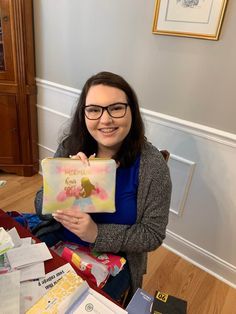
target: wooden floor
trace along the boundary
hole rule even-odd
[[[195,266],[169,251],[165,247],[160,247],[159,249],[149,254],[148,267],[148,273],[144,278],[143,289],[153,295],[156,290],[187,300],[188,304],[188,314],[236,314],[236,290],[232,288]],[[34,212],[34,206],[33,202],[35,193],[42,186],[42,178],[39,174],[32,177],[22,177],[0,173],[0,180],[7,180],[6,186],[0,187],[0,208],[6,211],[10,211],[15,210],[23,212]]]

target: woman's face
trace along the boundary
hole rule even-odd
[[[121,118],[114,118],[110,116],[106,110],[104,110],[102,116],[97,120],[89,120],[85,115],[85,122],[88,130],[92,137],[97,141],[98,145],[98,152],[101,156],[106,155],[110,153],[110,157],[118,151],[123,141],[128,134],[130,130],[132,121],[132,117],[130,108],[128,105],[125,116]],[[90,88],[87,95],[86,100],[85,106],[94,105],[98,105],[104,107],[112,104],[119,103],[123,103],[127,104],[127,100],[126,95],[123,91],[117,88],[104,85],[95,85]]]

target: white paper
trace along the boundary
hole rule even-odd
[[[77,299],[73,304],[73,305],[66,310],[65,314],[82,313],[96,313],[96,314],[100,313],[105,314],[103,313],[127,314],[128,312],[110,300],[108,299],[103,295],[93,289],[89,287],[88,283],[85,280],[82,287],[81,292]],[[82,312],[81,309],[85,310],[85,307],[81,308],[81,306],[85,300],[85,299],[88,300],[89,296],[92,296],[92,299],[95,298],[97,302],[96,301],[96,305],[100,304],[104,305],[95,309],[95,307],[93,308],[94,312],[90,311],[92,312],[86,311],[88,312]],[[106,310],[103,310],[105,306]]]
[[[109,309],[105,304],[100,301],[95,297],[93,295],[89,294],[85,299],[79,306],[77,309],[73,311],[73,314],[87,314],[88,312],[92,314],[105,314],[103,313],[110,314],[115,314],[115,312]]]
[[[8,232],[8,233],[10,236],[14,244],[14,248],[16,248],[22,245],[22,241],[15,227],[11,229]]]
[[[4,274],[0,275],[0,303],[1,309],[0,312],[5,314],[9,314],[18,313],[20,312],[20,272],[18,271],[13,271],[15,272],[11,272]],[[1,312],[3,310],[5,312]]]
[[[38,287],[38,282],[36,281],[25,281],[27,282],[22,282],[20,285],[20,314],[23,314],[31,307],[43,296],[44,292],[43,290]]]
[[[26,238],[21,238],[22,244],[22,246],[29,245],[33,244],[32,243],[32,237],[24,237]]]
[[[108,299],[103,295],[91,288],[89,290],[90,294],[91,294],[97,298],[99,300],[105,304],[111,310],[115,312],[113,313],[120,314],[128,314],[128,312],[119,306],[115,304],[115,303]]]
[[[12,268],[17,268],[24,267],[30,265],[34,263],[41,262],[52,258],[52,256],[49,250],[44,242],[40,243],[39,243],[21,247],[10,250],[6,253],[10,264]]]
[[[20,279],[21,283],[23,281],[37,279],[41,278],[45,276],[45,271],[44,262],[40,262],[26,267],[21,268],[20,271]]]

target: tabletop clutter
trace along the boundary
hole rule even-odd
[[[21,239],[15,227],[8,231],[0,226],[0,295],[1,309],[4,309],[4,314],[30,313],[87,313],[88,307],[91,313],[103,314],[106,313],[129,313],[89,286],[86,280],[77,275],[73,267],[67,261],[72,261],[72,265],[76,267],[86,274],[90,272],[90,280],[99,287],[104,285],[109,275],[117,273],[122,267],[125,261],[122,257],[117,266],[113,265],[108,255],[104,256],[104,265],[100,262],[96,262],[102,254],[96,254],[93,260],[91,252],[87,252],[86,260],[79,255],[80,247],[69,243],[60,243],[54,248],[61,256],[65,255],[65,264],[49,273],[45,274],[44,262],[53,258],[45,243],[37,243],[30,237],[22,238]],[[76,257],[72,258],[74,250]]]
[[[20,237],[15,227],[9,230],[0,227],[0,296],[1,310],[4,310],[3,314],[15,314],[19,313],[36,314],[40,313],[61,314],[83,313],[110,314],[121,314],[125,313],[132,314],[152,314],[156,313],[169,314],[183,314],[187,313],[187,302],[183,300],[159,291],[152,295],[140,288],[136,291],[131,300],[125,309],[123,309],[101,294],[89,286],[87,281],[83,279],[76,273],[75,269],[79,269],[80,273],[82,272],[88,280],[98,287],[98,290],[103,287],[110,275],[116,275],[122,268],[126,261],[123,257],[116,256],[111,254],[104,254],[93,252],[90,248],[86,248],[74,243],[66,242],[60,242],[51,249],[65,260],[65,264],[46,274],[44,262],[53,258],[45,243],[37,243],[30,237],[20,238]]]

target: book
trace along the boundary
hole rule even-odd
[[[71,314],[87,314],[88,312],[92,314],[116,314],[115,312],[110,309],[102,302],[97,299],[97,298],[90,294],[88,294],[85,299],[81,302],[82,303],[75,308],[75,309],[70,311],[69,314],[71,311]]]
[[[147,292],[140,288],[138,288],[127,306],[126,309],[129,314],[138,314],[136,313],[145,314],[149,314],[151,313],[151,309],[154,298],[153,296],[147,293]]]
[[[69,271],[44,295],[26,312],[27,314],[46,313],[54,314],[61,313],[65,313],[66,309],[70,307],[75,301],[78,297],[83,289],[84,281],[81,277],[70,271]]]
[[[151,314],[186,314],[187,312],[187,301],[167,294],[159,291],[156,291],[155,296],[153,302]]]
[[[115,194],[116,164],[114,159],[102,159],[98,158],[90,159],[88,164],[76,159],[64,158],[47,158],[42,160],[43,184],[43,207],[42,214],[51,214],[57,210],[69,208],[74,208],[87,213],[102,212],[107,212],[111,213],[115,212]]]
[[[21,308],[20,313],[24,313],[28,310],[45,294],[67,273],[70,271],[71,272],[75,273],[74,269],[72,267],[69,263],[66,264],[61,266],[48,273],[42,278],[38,280],[30,280],[23,282],[21,282],[20,287],[20,306]]]
[[[107,298],[103,295],[88,286],[87,282],[86,281],[83,285],[83,291],[82,288],[79,296],[75,302],[65,311],[65,314],[80,314],[84,313],[105,314],[127,314],[128,312]]]
[[[69,271],[45,294],[25,313],[28,314],[36,314],[40,313],[51,314],[61,314],[84,313],[90,312],[91,313],[101,314],[110,313],[119,314],[123,314],[127,313],[127,312],[101,294],[89,287],[88,283],[75,274]]]

